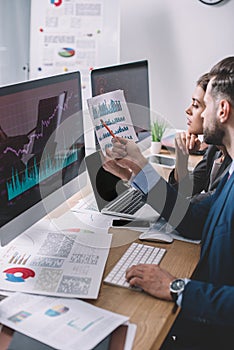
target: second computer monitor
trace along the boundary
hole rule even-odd
[[[124,91],[124,95],[127,102],[133,125],[139,140],[140,141],[150,137],[150,103],[149,90],[148,67],[148,63],[147,59],[142,61],[132,62],[118,65],[100,68],[92,70],[91,75],[91,79],[92,97],[105,93],[120,89]]]

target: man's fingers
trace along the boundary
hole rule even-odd
[[[137,277],[133,277],[133,278],[128,281],[128,284],[129,282],[130,286],[139,287],[143,289],[142,282],[142,280],[141,279]]]
[[[108,148],[106,148],[106,153],[107,157],[111,158],[111,150]]]

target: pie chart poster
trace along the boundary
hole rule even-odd
[[[66,72],[77,71],[81,72],[83,94],[87,98],[91,97],[90,78],[90,71],[94,68],[117,64],[119,63],[120,31],[119,25],[120,21],[120,0],[95,0],[91,1],[81,0],[42,0],[31,2],[30,63],[30,79],[38,78]]]

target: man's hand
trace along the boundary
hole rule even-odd
[[[168,272],[160,268],[159,265],[153,264],[140,264],[138,265],[134,265],[126,271],[126,278],[128,282],[129,282],[131,286],[136,286],[142,288],[146,292],[157,298],[165,300],[172,301],[172,298],[170,292],[170,282],[176,279]]]
[[[112,150],[110,154],[111,158],[116,160],[116,163],[121,167],[130,169],[134,174],[135,175],[137,175],[141,170],[148,162],[147,160],[142,154],[135,142],[128,140],[124,138],[113,138],[112,140],[113,146]]]
[[[120,178],[124,181],[126,181],[130,180],[132,173],[132,171],[128,168],[121,166],[120,166],[116,160],[111,158],[111,151],[108,149],[106,149],[106,157],[103,157],[102,162],[103,160],[103,168],[107,171]]]

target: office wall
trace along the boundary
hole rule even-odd
[[[29,49],[30,18],[30,0],[0,0],[0,85],[10,84],[28,79]]]
[[[233,41],[234,23],[233,19],[234,7],[234,0],[225,0],[222,4],[215,6],[206,6],[198,0],[120,0],[120,63],[144,59],[149,59],[151,102],[152,109],[161,113],[177,128],[186,128],[186,121],[184,111],[190,100],[196,80],[201,74],[209,69],[212,65],[225,56],[234,54],[234,45]],[[0,85],[19,81],[27,79],[27,71],[22,68],[29,62],[30,0],[0,0]]]
[[[163,114],[175,128],[186,128],[186,120],[184,111],[190,101],[196,80],[203,73],[210,69],[212,65],[226,56],[234,54],[234,43],[233,39],[234,25],[233,17],[234,9],[234,0],[225,0],[222,4],[214,6],[205,5],[198,0],[121,0],[121,6],[120,61],[125,62],[144,59],[149,59],[151,98],[151,108]]]

